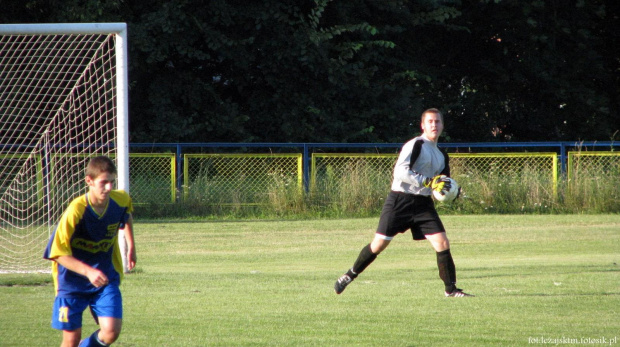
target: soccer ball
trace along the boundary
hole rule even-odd
[[[436,200],[444,203],[448,203],[453,201],[454,200],[455,200],[458,195],[459,191],[459,186],[455,180],[451,178],[447,178],[450,180],[450,188],[449,190],[443,189],[441,191],[437,191],[433,190],[433,196]]]

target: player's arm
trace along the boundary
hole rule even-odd
[[[133,229],[133,218],[130,214],[123,230],[125,234],[125,239],[127,246],[127,264],[128,270],[132,270],[136,265],[137,259]]]
[[[449,159],[450,159],[448,154],[444,149],[440,148],[440,150],[444,157],[444,161],[445,165],[444,168],[440,174],[440,175],[444,175],[448,177],[451,177],[451,172],[450,168]]]
[[[448,177],[451,177],[450,163],[450,159],[448,154],[445,150],[440,148],[440,150],[444,156],[445,164],[445,166],[440,175],[444,175]],[[456,198],[460,197],[460,196],[462,192],[462,187],[459,186],[459,189]],[[448,183],[447,187],[449,190],[450,185]]]
[[[70,270],[83,276],[88,278],[91,283],[96,287],[100,287],[108,284],[108,278],[104,273],[97,269],[90,266],[74,257],[70,255],[64,255],[53,258],[57,263]]]
[[[413,164],[420,153],[423,141],[410,141],[403,146],[394,169],[394,177],[404,182],[418,187],[422,187],[428,179],[427,177],[413,170]]]
[[[72,254],[72,249],[70,243],[77,224],[79,223],[83,210],[77,206],[76,199],[71,203],[69,207],[62,216],[44,254],[45,259],[53,260],[67,269],[88,278],[95,287],[99,287],[107,284],[108,280],[107,276],[99,270],[92,267],[76,258]]]

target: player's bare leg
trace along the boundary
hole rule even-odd
[[[98,317],[97,320],[100,326],[100,329],[95,331],[86,339],[81,341],[79,347],[95,347],[108,346],[115,342],[118,338],[120,334],[122,325],[122,320],[120,319],[109,317]]]
[[[61,347],[75,347],[79,344],[81,336],[81,328],[78,329],[69,331],[70,330],[63,330],[63,339],[61,345]]]
[[[109,317],[99,317],[99,322],[101,329],[99,333],[99,339],[103,342],[107,344],[111,344],[117,340],[121,332],[122,326],[122,319],[115,318]]]
[[[391,239],[386,239],[383,235],[377,234],[375,234],[374,238],[370,245],[371,251],[375,254],[377,255],[387,248],[391,241]]]

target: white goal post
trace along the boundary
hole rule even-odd
[[[81,23],[77,24],[0,24],[0,273],[35,272],[49,272],[50,264],[42,259],[43,250],[60,217],[70,200],[86,191],[84,170],[89,157],[96,155],[108,155],[116,161],[118,172],[117,188],[129,191],[128,95],[127,68],[127,27],[125,23]],[[119,241],[124,245],[123,233],[119,232]]]

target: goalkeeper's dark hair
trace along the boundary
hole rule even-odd
[[[90,159],[85,171],[85,175],[90,178],[94,179],[103,173],[107,173],[116,175],[117,171],[116,167],[113,161],[109,157],[105,156],[98,156]]]

